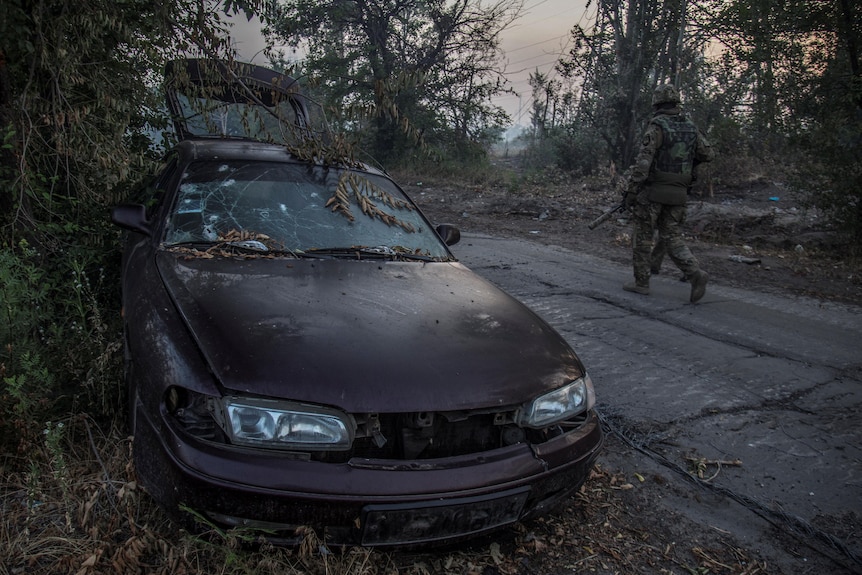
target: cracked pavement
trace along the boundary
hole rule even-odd
[[[698,304],[689,304],[689,286],[672,274],[653,278],[649,297],[624,291],[620,287],[632,277],[629,267],[562,248],[539,244],[528,237],[507,239],[466,233],[452,251],[465,264],[520,299],[559,330],[579,354],[595,383],[599,410],[614,438],[600,458],[600,464],[621,470],[631,477],[643,477],[656,470],[671,471],[669,484],[641,484],[659,525],[663,509],[683,513],[701,527],[731,534],[786,573],[862,573],[862,427],[859,414],[862,401],[862,308],[817,300],[763,293],[721,285],[721,278],[712,278],[705,297]]]

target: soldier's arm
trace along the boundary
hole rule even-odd
[[[649,175],[651,166],[656,153],[662,141],[662,132],[660,127],[655,124],[650,123],[644,133],[637,156],[631,169],[631,173],[628,184],[627,192],[636,194],[638,189],[646,180]]]

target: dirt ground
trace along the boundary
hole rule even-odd
[[[705,182],[696,186],[689,201],[686,241],[713,282],[736,287],[802,296],[862,305],[862,257],[849,258],[847,247],[833,234],[825,230],[825,224],[816,210],[805,208],[799,196],[781,184],[762,177],[730,186],[709,185]],[[593,230],[588,229],[588,224],[620,201],[607,179],[601,177],[579,182],[561,180],[554,184],[531,184],[528,179],[513,185],[459,185],[443,181],[398,180],[434,223],[455,223],[463,231],[532,239],[624,263],[631,263],[631,226],[624,216],[615,216]],[[663,264],[662,273],[675,274],[679,273],[668,257]],[[510,169],[514,161],[507,161],[500,169]]]

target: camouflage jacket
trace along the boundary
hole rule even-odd
[[[657,110],[644,133],[628,184],[627,193],[642,193],[643,200],[672,205],[685,205],[688,190],[696,179],[697,167],[700,163],[711,161],[713,157],[712,149],[705,137],[689,119],[683,115],[678,107],[669,109]]]

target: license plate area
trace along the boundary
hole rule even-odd
[[[418,503],[368,505],[362,511],[362,545],[367,546],[391,545],[439,541],[460,536],[477,534],[518,520],[529,493],[529,486],[492,495]]]

